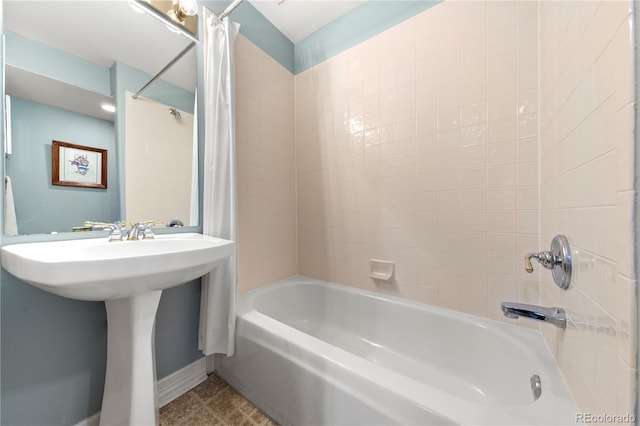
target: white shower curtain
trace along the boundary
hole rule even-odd
[[[226,18],[221,21],[210,11],[205,8],[204,53],[204,102],[205,136],[203,219],[203,234],[237,241],[237,222],[235,126],[234,43],[240,26]],[[202,278],[202,287],[199,338],[199,346],[205,355],[220,353],[232,356],[234,352],[237,282],[237,248],[236,253],[218,266],[211,272]]]

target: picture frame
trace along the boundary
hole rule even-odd
[[[52,143],[52,184],[57,185],[77,187],[107,189],[107,167],[108,163],[107,150],[53,140]]]

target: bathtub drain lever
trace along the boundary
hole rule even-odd
[[[531,376],[530,380],[532,391],[534,396],[534,400],[536,400],[540,397],[542,392],[541,381],[540,377],[536,374],[535,374]]]

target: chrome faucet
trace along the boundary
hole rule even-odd
[[[136,240],[140,239],[140,236],[144,234],[145,225],[141,222],[139,222],[131,226],[126,235],[126,239],[129,240]]]
[[[111,232],[109,235],[109,241],[135,240],[144,239],[154,239],[153,227],[156,222],[139,222],[131,226],[128,230],[124,228],[123,222],[117,222],[109,225]]]
[[[154,239],[155,235],[152,228],[156,222],[138,222],[130,228],[127,235],[127,239],[129,240],[150,239]]]
[[[547,308],[534,305],[508,302],[502,302],[501,308],[506,318],[516,319],[522,317],[544,321],[554,325],[560,328],[566,328],[566,315],[564,309],[555,307]]]

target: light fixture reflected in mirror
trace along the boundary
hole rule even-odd
[[[173,8],[166,12],[169,17],[182,25],[186,25],[186,18],[197,15],[197,4],[195,0],[173,0],[172,2]]]
[[[197,18],[198,6],[196,0],[129,0],[139,8],[150,13],[155,17],[164,21],[172,32],[183,33],[196,41],[198,26]]]

